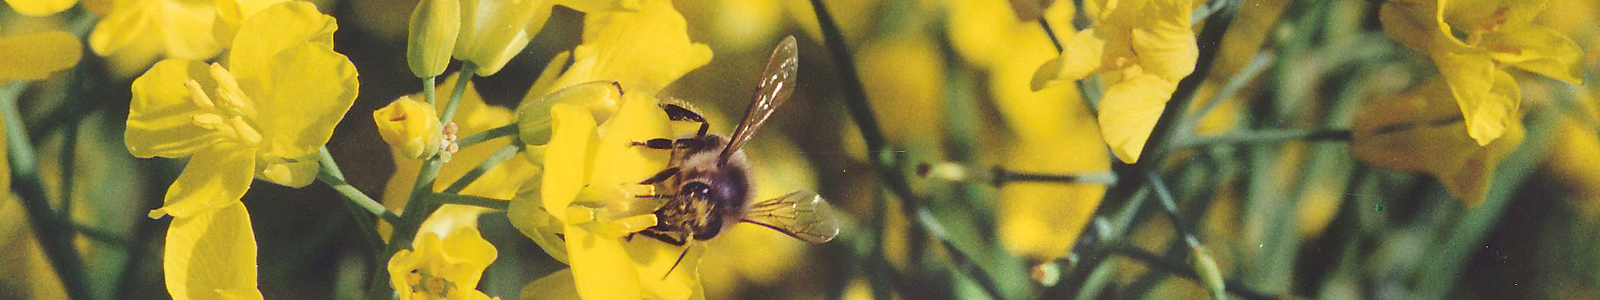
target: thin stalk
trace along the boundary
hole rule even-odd
[[[423,91],[424,97],[426,101],[429,105],[435,105],[437,100],[435,89],[436,83],[436,77],[429,76],[431,77],[422,78]]]
[[[891,150],[868,101],[852,56],[841,32],[822,0],[810,0],[812,6],[823,34],[824,42],[832,57],[842,84],[845,105],[859,129],[865,142],[866,147],[879,178],[900,201],[901,211],[917,222],[911,222],[913,231],[920,230],[929,231],[929,225],[938,226],[936,220],[917,217],[914,212],[921,211],[916,197],[903,173],[896,170],[900,163],[895,151]],[[969,273],[995,299],[1006,299],[986,272]],[[951,253],[959,253],[959,249],[951,247],[948,239],[939,238]]]
[[[510,201],[505,199],[500,199],[470,195],[446,193],[434,193],[431,197],[440,204],[452,204],[474,206],[499,210],[504,210],[508,209]]]
[[[460,137],[457,141],[458,148],[464,149],[470,146],[492,139],[508,136],[515,136],[518,132],[518,125],[514,123],[498,127],[493,128],[468,135]]]
[[[1144,263],[1152,268],[1161,270],[1181,276],[1199,283],[1199,275],[1195,270],[1180,262],[1174,261],[1153,253],[1128,245],[1120,245],[1111,248],[1113,253]],[[1226,291],[1239,297],[1247,299],[1269,300],[1278,298],[1271,294],[1246,286],[1238,280],[1228,279],[1226,283]]]
[[[377,201],[346,182],[338,166],[327,149],[323,148],[320,152],[319,159],[322,167],[317,179],[332,187],[343,196],[363,214],[370,214],[392,224],[399,222],[400,218]],[[377,233],[374,228],[371,233]]]
[[[74,174],[77,149],[76,145],[78,141],[80,120],[69,121],[64,130],[61,145],[61,153],[58,159],[58,165],[60,176],[58,188],[60,200],[60,206],[57,210],[57,218],[66,222],[70,222],[72,212],[72,195],[74,179]]]
[[[458,75],[449,99],[443,111],[440,112],[441,124],[449,124],[453,120],[454,114],[459,105],[459,100],[467,89],[467,85],[478,67],[470,61],[464,61]],[[425,94],[431,95],[434,93],[426,93]]]
[[[6,146],[12,174],[12,190],[20,197],[36,236],[60,279],[69,297],[73,299],[89,299],[90,295],[83,262],[73,243],[74,236],[70,227],[62,221],[52,209],[39,172],[33,148],[26,134],[26,128],[17,107],[17,99],[28,85],[22,82],[13,82],[0,88],[0,116],[5,124]]]
[[[442,192],[446,194],[458,194],[473,182],[502,161],[513,157],[522,150],[522,146],[514,143],[499,150],[486,159],[473,169],[458,179]]]
[[[1351,139],[1352,135],[1351,129],[1321,128],[1313,129],[1273,129],[1247,130],[1207,136],[1182,139],[1174,145],[1167,151],[1207,147],[1216,145],[1235,144],[1268,143],[1275,143],[1291,141],[1346,141]]]

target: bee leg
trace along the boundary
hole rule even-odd
[[[672,150],[676,145],[675,141],[670,139],[660,138],[655,139],[651,139],[644,142],[639,142],[635,141],[631,143],[631,146],[643,146],[651,149],[664,150]]]
[[[673,142],[673,146],[678,149],[700,149],[705,146],[705,142],[701,139],[689,138],[682,139],[678,139]],[[703,131],[700,135],[704,135]]]
[[[649,178],[639,183],[643,185],[649,185],[661,182],[677,174],[681,169],[676,167],[672,167],[661,171]]]
[[[663,242],[677,246],[682,246],[687,243],[686,239],[681,239],[673,237],[669,235],[651,230],[646,230],[637,232],[649,237],[654,238]]]
[[[668,116],[670,120],[679,121],[692,121],[701,123],[696,136],[704,136],[707,132],[709,128],[709,123],[699,114],[681,105],[670,103],[665,104],[661,104],[661,106]]]

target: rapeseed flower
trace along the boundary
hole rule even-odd
[[[1463,114],[1468,134],[1481,146],[1486,146],[1507,133],[1516,121],[1522,95],[1513,77],[1503,67],[1510,66],[1572,84],[1582,84],[1584,75],[1581,49],[1571,40],[1556,30],[1531,22],[1546,7],[1544,0],[1479,0],[1457,1],[1433,0],[1397,0],[1387,2],[1381,7],[1380,16],[1385,31],[1403,44],[1424,51],[1434,62]]]
[[[402,249],[389,259],[387,266],[391,283],[401,300],[482,300],[495,299],[475,289],[481,279],[485,269],[497,258],[497,252],[493,245],[483,238],[475,226],[458,226],[442,235],[434,232],[422,232],[412,249]]]
[[[489,76],[498,72],[512,57],[521,52],[542,28],[549,17],[554,6],[558,4],[586,13],[595,13],[618,10],[638,10],[637,0],[611,0],[595,1],[573,0],[461,0],[460,11],[460,31],[456,38],[453,56],[457,59],[474,63],[477,67],[475,74],[479,76]]]
[[[440,124],[435,108],[431,105],[413,99],[409,97],[401,97],[390,104],[373,112],[373,117],[381,137],[399,153],[407,158],[416,159],[431,157],[442,149],[444,126]]]
[[[79,1],[75,0],[6,0],[5,2],[14,10],[20,14],[32,16],[40,16],[54,14],[65,10],[75,5]]]
[[[1034,75],[1033,88],[1038,90],[1048,86],[1073,82],[1094,74],[1110,74],[1104,78],[1111,82],[1100,103],[1099,118],[1101,134],[1115,155],[1124,162],[1133,163],[1137,161],[1152,130],[1180,80],[1192,73],[1198,58],[1196,39],[1191,24],[1191,17],[1195,4],[1190,0],[1142,0],[1120,1],[1097,0],[1084,2],[1084,9],[1094,22],[1092,27],[1080,31],[1064,41],[1060,57],[1045,63]]]
[[[125,77],[137,74],[160,58],[171,58],[193,60],[205,60],[217,55],[224,46],[214,37],[213,25],[217,17],[214,1],[142,0],[112,0],[110,12],[98,23],[88,37],[88,42],[92,51],[98,55],[108,58],[108,66],[117,77]]]
[[[1451,88],[1445,81],[1436,79],[1388,99],[1366,103],[1353,122],[1351,147],[1356,157],[1366,163],[1382,167],[1406,171],[1419,171],[1429,174],[1443,184],[1448,192],[1470,204],[1479,203],[1485,196],[1498,163],[1517,148],[1523,140],[1525,130],[1519,121],[1509,123],[1504,135],[1485,146],[1480,146],[1460,125],[1464,117],[1452,102]],[[1502,85],[1495,88],[1510,88],[1514,94],[1516,86],[1506,87]]]
[[[333,18],[319,13],[311,3],[290,1],[269,7],[243,21],[238,33],[252,38],[235,40],[229,64],[208,64],[186,59],[169,59],[158,63],[135,81],[125,137],[129,152],[138,157],[189,157],[187,166],[168,190],[164,206],[149,213],[151,217],[173,216],[167,235],[163,264],[168,292],[176,299],[262,298],[256,287],[256,243],[244,205],[239,200],[255,178],[294,188],[310,184],[319,168],[316,157],[339,121],[352,104],[357,92],[356,70],[346,57],[333,51],[332,34],[336,28]]]
[[[548,114],[524,113],[518,117],[523,129],[547,127],[548,136],[524,134],[524,142],[530,143],[530,159],[543,165],[540,187],[528,189],[512,202],[511,221],[553,255],[569,264],[574,292],[585,299],[633,298],[684,299],[702,294],[697,267],[704,247],[680,247],[633,233],[657,224],[653,212],[660,204],[660,200],[636,196],[656,194],[654,188],[637,183],[666,168],[669,152],[633,146],[632,142],[692,133],[693,127],[672,126],[654,94],[686,73],[709,62],[712,53],[706,45],[690,42],[683,17],[666,0],[640,0],[637,12],[590,13],[585,19],[584,42],[572,52],[573,64],[563,69],[557,66],[539,80],[519,108],[519,112],[544,112]],[[572,88],[585,89],[600,80],[616,92],[551,92]],[[553,233],[561,233],[565,240],[552,241]],[[677,264],[680,254],[687,255]]]

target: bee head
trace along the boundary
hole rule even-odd
[[[731,213],[727,211],[727,207],[720,199],[725,197],[727,192],[716,188],[713,183],[702,181],[691,181],[683,184],[679,190],[680,194],[690,199],[689,209],[692,213],[693,219],[689,224],[696,240],[706,240],[716,236],[720,231],[723,222],[723,218]]]

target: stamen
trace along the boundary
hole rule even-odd
[[[213,63],[209,70],[213,78],[217,83],[216,93],[217,95],[217,106],[232,114],[246,117],[254,115],[254,109],[248,97],[241,89],[235,77],[219,64]]]
[[[198,82],[192,79],[185,82],[185,86],[189,89],[191,95],[190,99],[194,102],[194,104],[204,110],[208,110],[216,108],[215,104],[205,92]]]
[[[202,128],[209,130],[218,130],[220,126],[223,126],[224,120],[222,116],[211,113],[200,113],[192,116],[191,119],[192,123]]]
[[[263,138],[259,131],[250,124],[246,122],[244,118],[235,116],[230,119],[232,126],[237,134],[237,137],[248,145],[257,145]]]

